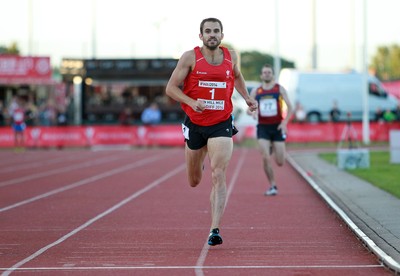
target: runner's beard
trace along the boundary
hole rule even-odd
[[[220,42],[215,43],[217,44],[211,45],[210,44],[210,43],[205,44],[205,47],[209,49],[209,50],[213,50],[217,49],[220,44]]]
[[[267,84],[269,84],[273,82],[273,78],[269,79],[264,79],[263,82]]]

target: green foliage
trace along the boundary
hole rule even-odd
[[[375,71],[378,78],[382,80],[393,80],[400,79],[400,46],[396,44],[389,46],[384,46],[378,47],[377,52],[372,60],[371,68]]]
[[[18,55],[20,52],[19,48],[18,47],[17,43],[13,42],[12,44],[11,42],[11,45],[7,47],[8,46],[1,46],[0,44],[0,54],[14,54]]]
[[[260,76],[260,72],[263,65],[267,63],[274,65],[274,58],[272,55],[266,54],[256,51],[252,51],[248,52],[241,52],[241,71],[243,75],[246,80],[250,80],[259,81]],[[295,63],[284,59],[280,57],[281,64],[281,68],[295,68]]]
[[[380,152],[370,151],[370,169],[360,169],[348,170],[347,172],[352,174],[364,180],[381,189],[386,191],[399,198],[400,198],[400,185],[399,181],[400,177],[400,164],[390,164],[390,153],[386,151]],[[325,153],[318,156],[331,163],[334,163],[336,159],[336,153]]]
[[[241,66],[241,71],[243,75],[245,80],[254,81],[260,81],[260,72],[263,65],[267,63],[274,65],[274,58],[272,55],[266,54],[256,51],[248,51],[240,52],[231,44],[224,41],[220,44],[229,49],[233,49],[237,51],[240,56]],[[281,58],[281,68],[295,68],[295,63]]]
[[[221,46],[223,46],[229,49],[233,49],[237,51],[233,45],[227,42],[223,41],[222,40]]]

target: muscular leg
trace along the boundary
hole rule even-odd
[[[223,214],[226,202],[227,191],[226,186],[226,170],[228,166],[230,160],[232,156],[233,146],[233,141],[231,138],[223,137],[218,137],[216,138],[212,138],[208,140],[208,151],[211,164],[212,174],[212,189],[210,197],[211,205],[211,214],[212,218],[211,229],[218,228]]]
[[[286,156],[285,142],[281,141],[275,141],[273,143],[275,154],[275,159],[276,163],[278,166],[282,166],[285,164]]]
[[[202,148],[197,150],[191,150],[186,144],[185,149],[185,155],[187,170],[187,174],[189,183],[191,187],[196,187],[200,182],[202,178],[203,167],[203,163],[206,155],[207,153],[207,145]]]
[[[262,155],[263,163],[263,168],[269,182],[271,186],[275,186],[276,185],[275,181],[274,172],[272,166],[272,158],[270,152],[271,141],[264,139],[258,139],[258,142],[260,150]],[[277,154],[276,151],[275,154]]]

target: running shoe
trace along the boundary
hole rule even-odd
[[[219,229],[217,228],[215,228],[211,230],[208,238],[208,243],[211,247],[212,246],[218,245],[223,243],[222,237],[219,234]]]
[[[265,192],[264,195],[269,196],[274,196],[278,194],[278,190],[276,186],[273,186]]]

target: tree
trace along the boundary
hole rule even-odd
[[[378,47],[377,53],[375,55],[372,60],[371,68],[375,73],[378,78],[385,81],[394,80],[400,79],[400,45],[394,44],[390,46],[384,46]]]
[[[274,64],[274,58],[272,55],[266,54],[256,51],[252,51],[248,52],[241,52],[241,70],[243,75],[246,80],[252,80],[259,81],[260,75],[260,71],[263,65],[267,63],[273,66]],[[281,64],[281,68],[295,68],[295,63],[282,58],[280,58]],[[275,74],[278,77],[279,72]]]
[[[10,46],[1,46],[0,44],[0,54],[14,54],[19,55],[20,51],[16,42],[12,42]]]
[[[221,45],[226,47],[229,49],[235,49],[240,55],[241,63],[241,71],[243,75],[245,80],[252,80],[259,81],[260,75],[260,71],[263,65],[267,63],[274,65],[274,57],[268,54],[266,54],[256,51],[247,51],[241,52],[236,49],[232,44],[223,42]],[[282,68],[295,68],[295,63],[282,58],[280,59]],[[276,76],[278,77],[278,73]]]

